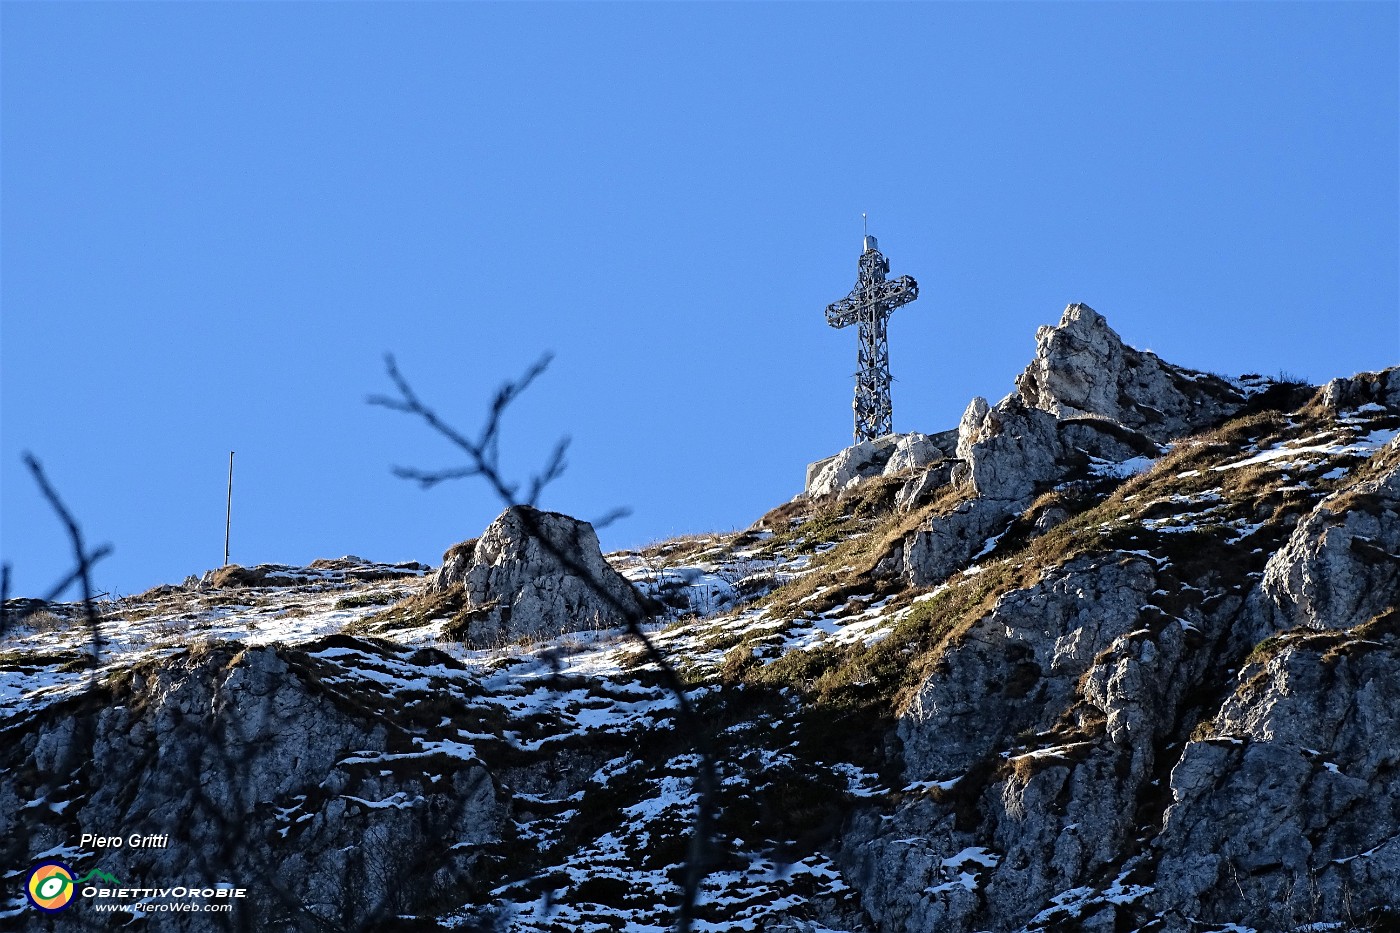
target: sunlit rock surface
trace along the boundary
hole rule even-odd
[[[474,541],[449,551],[442,566],[428,582],[428,592],[444,592],[455,586],[462,588],[467,611],[461,636],[473,645],[486,646],[523,638],[531,639],[554,636],[581,629],[609,629],[624,625],[629,617],[640,618],[643,614],[642,603],[632,586],[605,562],[593,526],[562,514],[518,506],[506,510]]]

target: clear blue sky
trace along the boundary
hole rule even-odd
[[[897,274],[914,274],[922,292],[890,325],[896,430],[951,428],[973,394],[1001,398],[1034,351],[1034,330],[1077,300],[1099,309],[1128,341],[1184,365],[1230,373],[1287,371],[1314,380],[1395,364],[1399,355],[1396,3],[1252,4],[604,5],[4,3],[3,10],[3,419],[0,544],[20,594],[37,594],[65,571],[67,542],[18,459],[25,449],[39,455],[94,542],[116,547],[96,575],[100,587],[126,595],[221,562],[227,453],[237,450],[233,560],[299,562],[342,554],[435,561],[450,543],[479,534],[500,506],[471,480],[425,492],[390,475],[390,465],[451,466],[453,451],[408,419],[363,403],[387,385],[380,358],[389,350],[441,413],[474,430],[492,389],[549,349],[557,363],[509,416],[504,443],[510,470],[525,475],[560,434],[574,437],[569,470],[543,504],[587,518],[629,505],[635,513],[602,534],[614,549],[680,533],[744,526],[800,489],[805,464],[849,443],[855,333],[827,328],[821,310],[854,284],[863,210]]]

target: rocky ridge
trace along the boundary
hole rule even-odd
[[[1038,332],[1034,359],[1003,401],[972,400],[956,432],[895,436],[814,465],[806,493],[741,532],[684,538],[609,557],[611,589],[655,613],[647,630],[682,671],[719,754],[718,824],[697,929],[816,933],[997,930],[1251,931],[1387,930],[1400,921],[1400,709],[1387,685],[1400,675],[1400,369],[1336,380],[1322,387],[1195,373],[1126,346],[1095,311],[1072,304],[1057,326]],[[54,606],[0,641],[0,862],[11,881],[43,855],[145,881],[196,871],[205,882],[260,883],[273,893],[220,926],[176,914],[147,914],[152,929],[339,929],[664,930],[671,925],[693,807],[694,747],[675,727],[674,703],[626,633],[569,595],[580,580],[544,559],[509,512],[478,540],[452,550],[432,578],[377,572],[366,562],[292,583],[195,581],[103,606],[107,648],[94,667],[69,607]],[[167,851],[102,851],[78,845],[79,832],[96,825],[172,834]],[[106,928],[85,905],[42,920],[11,893],[0,917],[54,929]],[[597,547],[576,521],[543,513],[551,533],[587,565]]]

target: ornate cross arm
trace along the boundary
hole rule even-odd
[[[827,306],[825,312],[828,325],[839,329],[859,322],[863,314],[886,313],[918,298],[918,284],[911,276],[906,275],[892,280],[872,283],[868,285],[858,286],[846,297]]]

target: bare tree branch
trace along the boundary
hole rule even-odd
[[[467,454],[472,465],[451,470],[429,472],[397,467],[396,474],[414,480],[427,487],[448,479],[479,475],[485,479],[499,497],[509,505],[528,504],[516,501],[517,487],[506,483],[499,469],[499,442],[501,419],[506,407],[542,374],[551,362],[553,356],[547,353],[529,367],[520,380],[505,383],[496,393],[488,409],[487,419],[475,440],[470,439],[445,422],[430,408],[423,403],[401,373],[392,354],[386,355],[386,370],[399,393],[398,397],[375,395],[368,397],[369,404],[417,416],[429,426]],[[566,439],[557,446],[539,479],[548,476],[550,482],[562,471]]]
[[[430,472],[421,471],[415,468],[403,467],[393,467],[393,473],[400,478],[418,482],[425,490],[445,481],[480,475],[480,471],[475,468],[453,468]]]
[[[622,519],[632,515],[631,509],[626,507],[618,507],[609,511],[599,518],[591,522],[595,530],[607,527]]]
[[[51,602],[55,600],[73,584],[81,579],[82,567],[80,566],[72,571],[62,580],[51,588],[42,598],[42,602]],[[112,552],[112,548],[108,545],[102,545],[92,551],[88,556],[88,567],[94,566],[98,560],[109,556]]]
[[[709,738],[690,701],[679,674],[642,628],[649,616],[622,601],[594,578],[589,570],[545,536],[530,510],[519,514],[523,525],[549,555],[568,571],[581,579],[595,594],[625,619],[626,632],[640,643],[648,660],[659,669],[664,686],[677,700],[678,731],[690,737],[700,761],[695,778],[697,810],[687,858],[682,901],[676,921],[677,933],[688,933],[693,927],[700,883],[708,872],[717,788],[716,763]],[[499,441],[502,418],[507,407],[544,372],[553,357],[546,353],[515,382],[507,382],[493,397],[484,426],[473,441],[446,423],[419,398],[398,368],[392,354],[386,357],[386,370],[399,393],[399,397],[371,396],[368,403],[416,416],[466,454],[468,465],[432,473],[397,467],[394,473],[428,488],[448,479],[481,476],[507,508],[519,505],[535,506],[544,489],[563,474],[568,440],[557,443],[543,471],[530,479],[530,496],[523,503],[516,498],[518,486],[507,482],[499,471]],[[604,517],[607,524],[627,512],[618,509]]]
[[[541,474],[532,477],[530,483],[530,494],[527,498],[525,504],[535,507],[541,494],[546,486],[558,479],[563,473],[566,467],[565,455],[570,441],[566,436],[558,442],[552,452],[550,458]]]
[[[33,475],[45,497],[57,514],[69,533],[76,561],[76,570],[49,599],[54,598],[76,579],[81,585],[85,619],[90,633],[94,676],[101,647],[100,622],[94,605],[90,573],[93,563],[110,552],[110,547],[104,546],[91,554],[86,551],[79,526],[65,506],[48,480],[39,461],[31,454],[26,452],[23,456],[24,462]]]

